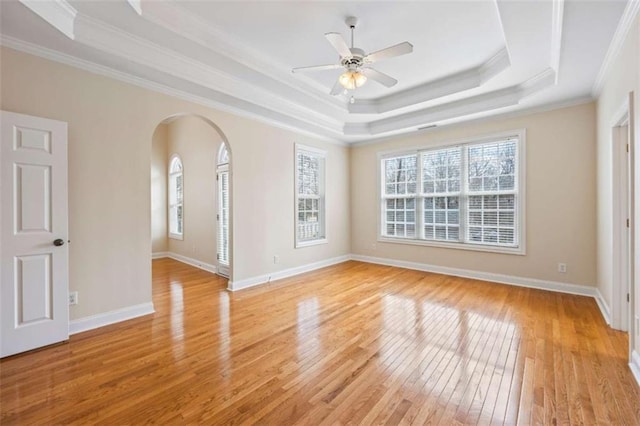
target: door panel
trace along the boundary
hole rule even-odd
[[[38,321],[53,319],[51,315],[53,298],[51,293],[53,293],[51,275],[51,254],[41,254],[43,255],[21,256],[16,257],[16,266],[15,277],[18,313],[17,318],[17,327]]]
[[[0,237],[0,293],[1,321],[0,356],[7,356],[55,343],[68,339],[68,262],[67,151],[67,124],[62,122],[1,111],[0,180],[0,219],[2,226]],[[53,245],[55,239],[60,239],[63,245]]]
[[[15,218],[15,233],[34,232],[51,232],[51,194],[50,190],[51,186],[51,167],[49,166],[22,164],[15,164],[14,170]]]

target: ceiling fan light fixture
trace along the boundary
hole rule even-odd
[[[344,88],[348,90],[352,90],[362,86],[367,82],[367,78],[364,74],[359,71],[353,71],[349,70],[342,74],[339,78],[339,82]]]

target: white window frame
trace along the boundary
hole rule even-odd
[[[184,164],[181,158],[178,154],[173,154],[170,158],[168,165],[167,194],[167,228],[169,238],[177,240],[184,240],[184,212],[185,214],[184,205],[185,181],[184,176]],[[178,203],[174,205],[171,204],[170,199],[171,188],[168,186],[171,185],[173,175],[182,175],[182,203]],[[171,232],[171,211],[174,206],[177,207],[178,205],[182,205],[182,233],[177,233]],[[172,172],[172,166],[175,160],[179,161],[181,168],[180,172]]]
[[[377,242],[437,247],[497,253],[520,255],[526,255],[526,216],[525,212],[526,198],[526,129],[518,129],[483,136],[443,142],[435,144],[400,150],[378,152],[377,159],[378,224]],[[436,150],[455,146],[481,144],[497,141],[515,136],[518,140],[517,157],[517,210],[516,214],[518,223],[517,231],[518,237],[518,245],[512,247],[474,243],[438,241],[419,239],[419,224],[418,215],[422,215],[422,207],[418,208],[420,197],[416,195],[416,238],[385,236],[383,232],[385,210],[384,203],[385,199],[383,186],[384,182],[382,163],[384,159],[406,155],[418,155],[418,174],[421,173],[420,153],[429,150]],[[460,213],[461,222],[466,219],[466,211],[461,208]],[[462,176],[461,178],[461,186],[466,184]],[[422,189],[417,187],[418,194]],[[417,185],[422,180],[418,178]],[[461,207],[463,203],[461,199]]]
[[[327,235],[326,194],[326,174],[327,152],[320,149],[299,144],[295,144],[294,163],[294,192],[295,196],[294,205],[294,222],[295,248],[299,248],[328,243]],[[300,240],[298,233],[298,224],[299,202],[298,185],[299,179],[297,166],[298,162],[298,155],[301,153],[311,155],[320,158],[320,172],[319,193],[318,197],[319,203],[319,216],[321,236],[315,239],[307,240]]]

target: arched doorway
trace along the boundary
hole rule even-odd
[[[193,114],[178,114],[166,118],[157,125],[152,139],[151,184],[152,258],[168,257],[232,279],[233,271],[233,250],[231,149],[225,135],[215,124],[205,117]]]

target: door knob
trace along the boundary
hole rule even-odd
[[[60,246],[64,245],[64,240],[62,239],[57,239],[53,241],[54,246]]]

